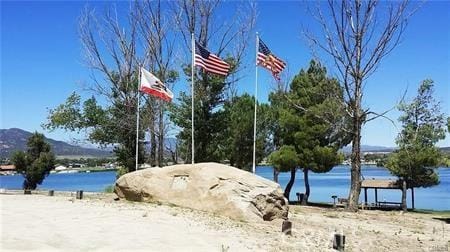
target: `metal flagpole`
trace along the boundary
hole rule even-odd
[[[139,144],[139,109],[140,111],[139,104],[139,99],[140,91],[139,91],[141,83],[141,68],[139,68],[139,79],[137,95],[137,107],[136,132],[136,154],[135,167],[136,171],[138,170],[138,166]]]
[[[259,39],[258,33],[256,33],[256,39],[255,68],[255,86],[254,105],[254,131],[253,138],[254,136],[253,143],[253,162],[252,171],[255,175],[256,171],[256,129],[257,109],[257,104],[258,84],[257,86],[258,80],[258,70],[257,59],[258,55]]]
[[[192,53],[191,72],[191,161],[193,165],[194,163],[194,156],[195,158],[194,151],[194,80],[195,50],[195,46],[194,33],[191,33],[191,49]]]

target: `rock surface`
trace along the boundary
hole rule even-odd
[[[166,203],[214,213],[240,220],[261,220],[286,219],[288,214],[288,204],[279,185],[273,182],[248,172],[226,165],[214,163],[201,163],[193,165],[189,164],[169,166],[162,168],[151,168],[129,173],[122,176],[116,182],[114,191],[121,198],[133,201]]]

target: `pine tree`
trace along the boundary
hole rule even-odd
[[[310,194],[310,187],[308,174],[310,170],[317,173],[322,173],[330,171],[333,167],[341,162],[342,157],[338,151],[341,147],[347,145],[350,141],[349,133],[346,133],[346,128],[349,120],[345,115],[342,104],[342,91],[337,80],[332,78],[327,77],[327,73],[325,68],[320,63],[313,60],[307,70],[301,70],[299,74],[291,82],[289,91],[285,95],[286,104],[280,108],[280,132],[282,144],[292,146],[297,154],[298,160],[297,167],[302,169],[304,174],[305,188],[305,194],[304,203],[306,203]],[[295,176],[295,170],[290,172]]]
[[[16,168],[17,172],[22,174],[24,178],[23,189],[29,189],[33,190],[36,189],[37,185],[41,184],[45,178],[54,167],[55,158],[50,146],[45,140],[44,135],[36,132],[27,140],[27,148],[26,152],[20,151],[14,153],[11,159]]]
[[[386,166],[392,174],[398,177],[403,188],[402,193],[402,208],[406,211],[406,188],[423,187],[430,187],[439,183],[439,179],[438,175],[434,170],[439,164],[441,157],[440,150],[434,145],[440,140],[445,138],[445,119],[440,107],[440,103],[433,98],[433,80],[424,80],[418,89],[418,93],[411,103],[401,103],[398,109],[403,112],[399,119],[402,124],[403,128],[397,138],[397,144],[399,147],[389,158]]]
[[[225,121],[223,122],[226,126],[226,130],[223,134],[226,136],[225,145],[225,158],[229,160],[231,165],[243,169],[250,171],[252,166],[253,158],[254,124],[254,97],[247,94],[242,94],[244,95],[233,97],[230,102],[226,102],[224,107]],[[257,123],[256,150],[256,163],[260,162],[265,157],[267,153],[266,147],[268,143],[268,136],[267,113],[269,108],[267,104],[258,104],[257,107],[258,112]]]

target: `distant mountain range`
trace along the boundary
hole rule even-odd
[[[14,151],[21,150],[25,150],[28,138],[34,133],[32,133],[21,129],[15,128],[9,129],[0,129],[0,158],[9,157]],[[58,141],[50,138],[46,138],[52,148],[53,153],[58,156],[75,156],[104,157],[112,156],[113,155],[111,151],[104,150],[92,148],[87,148],[69,144],[63,141]]]
[[[25,150],[26,148],[27,139],[32,135],[32,133],[18,128],[12,128],[10,129],[0,129],[0,158],[9,157],[15,150]],[[61,141],[53,140],[55,139],[45,138],[50,144],[54,153],[58,156],[73,156],[108,157],[113,156],[112,149],[110,148],[106,150],[92,148],[88,148],[74,145]],[[361,152],[392,152],[396,148],[391,147],[363,145],[361,147]],[[166,146],[172,150],[174,150],[176,145],[176,138],[169,138],[165,140]],[[351,154],[351,144],[341,149],[346,154]],[[450,153],[450,147],[439,148],[444,152]]]
[[[440,150],[445,153],[450,153],[450,147],[441,147]]]

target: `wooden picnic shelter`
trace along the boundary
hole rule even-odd
[[[361,187],[364,191],[364,197],[366,207],[367,205],[367,190],[370,189],[374,189],[375,195],[375,204],[377,207],[382,206],[393,205],[397,205],[401,206],[401,202],[391,202],[381,201],[383,202],[378,201],[378,190],[380,189],[399,190],[403,190],[402,186],[400,181],[396,180],[380,179],[364,179],[366,180],[362,180]],[[414,210],[414,191],[412,187],[411,189],[412,203],[412,207]]]

